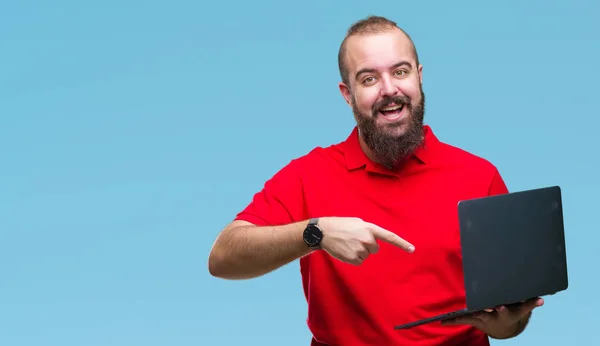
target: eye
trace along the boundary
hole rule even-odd
[[[403,76],[407,74],[408,73],[404,70],[399,70],[394,73],[398,76]]]
[[[375,78],[373,77],[367,77],[363,79],[363,84],[370,84],[374,82],[375,80]]]

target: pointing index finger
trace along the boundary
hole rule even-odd
[[[412,244],[395,234],[374,224],[369,224],[371,231],[375,238],[386,242],[396,246],[410,253],[414,252],[415,248]]]

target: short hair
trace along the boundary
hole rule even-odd
[[[371,15],[352,24],[348,30],[340,46],[338,54],[338,66],[342,82],[349,86],[349,80],[348,71],[346,63],[346,47],[348,39],[352,36],[380,33],[396,29],[400,30],[408,38],[412,45],[417,65],[420,63],[415,45],[411,37],[401,28],[397,24],[397,23],[384,17]]]

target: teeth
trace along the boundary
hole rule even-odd
[[[395,107],[382,108],[382,111],[392,111],[397,110],[403,107],[401,106],[393,106]]]

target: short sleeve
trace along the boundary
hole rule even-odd
[[[505,194],[509,192],[507,187],[503,179],[498,170],[495,170],[495,173],[493,177],[488,191],[488,195],[492,196],[493,195]]]
[[[302,180],[301,177],[302,168],[298,160],[293,160],[277,172],[266,182],[261,190],[255,194],[249,204],[236,216],[235,220],[243,220],[259,226],[270,226],[287,224],[299,221],[304,209]]]

